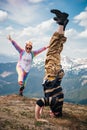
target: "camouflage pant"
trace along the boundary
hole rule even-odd
[[[46,55],[45,66],[45,78],[43,79],[47,80],[45,79],[51,80],[55,79],[55,78],[58,74],[58,73],[61,69],[61,60],[60,53],[61,53],[63,49],[63,45],[66,40],[66,36],[65,38],[63,34],[59,34],[58,32],[55,32],[52,37],[50,41],[50,43],[48,51]],[[63,77],[64,73],[59,74],[61,75],[61,79]]]
[[[57,32],[55,32],[52,37],[50,41],[50,43],[48,51],[46,56],[45,67],[45,76],[44,80],[45,79],[43,83],[44,94],[44,98],[39,99],[37,102],[37,103],[40,107],[45,106],[50,106],[51,111],[53,112],[56,117],[62,116],[62,111],[64,96],[61,85],[61,81],[63,77],[64,73],[64,72],[61,67],[60,58],[60,54],[63,49],[63,44],[66,40],[66,36],[65,38],[64,35],[62,35]]]

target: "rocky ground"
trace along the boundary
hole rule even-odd
[[[44,112],[43,110],[43,115],[42,117],[48,120],[48,123],[41,122],[37,122],[34,117],[34,115],[36,99],[24,97],[20,97],[19,95],[13,94],[14,95],[0,96],[0,130],[87,130],[87,106],[81,105],[72,104],[68,103],[64,103],[63,110],[63,117],[61,118],[51,118],[49,115],[49,107],[45,107]]]

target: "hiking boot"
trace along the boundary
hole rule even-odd
[[[23,91],[24,90],[24,86],[21,86],[20,89],[20,91]]]
[[[23,93],[21,92],[18,93],[20,94],[18,95],[23,96]]]
[[[23,87],[20,87],[19,94],[20,96],[24,96],[23,95],[24,86],[22,86]]]
[[[65,20],[66,20],[69,15],[70,14],[68,14],[64,12],[62,13],[61,11],[54,9],[53,10],[52,8],[51,13],[53,13],[57,16],[53,18],[55,19],[53,20],[58,21],[56,22],[60,25],[64,25]]]
[[[60,18],[62,14],[62,12],[56,9],[52,9],[51,12],[52,13],[53,13],[58,17]]]
[[[58,18],[56,17],[52,18],[58,23],[56,24],[62,25],[61,22],[62,21]],[[69,19],[66,19],[63,23],[64,29],[63,29],[65,32],[65,28],[69,21]]]
[[[19,95],[22,96],[23,96],[23,90],[19,90]]]
[[[66,25],[66,23],[68,23],[69,20],[67,20],[67,17],[65,13],[61,16],[65,16],[63,17],[59,17],[61,18],[56,17],[52,18],[56,21],[58,21],[56,22],[60,25]],[[65,22],[65,21],[66,21],[67,22]]]
[[[62,12],[56,9],[52,9],[51,12],[52,13],[54,13],[58,18],[67,19],[67,17],[70,15],[64,12]]]

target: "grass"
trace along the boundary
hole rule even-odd
[[[49,121],[47,122],[49,123],[42,122],[38,122],[36,121],[34,115],[35,117],[34,108],[35,110],[35,105],[36,101],[32,99],[29,99],[25,97],[21,97],[17,95],[11,95],[0,98],[0,130],[87,130],[87,106],[75,105],[77,104],[64,103],[63,110],[63,117],[61,118],[50,118],[49,113],[50,110],[49,107],[44,107],[44,109],[42,117],[43,118]],[[6,97],[6,101],[5,99]]]

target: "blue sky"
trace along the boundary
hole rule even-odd
[[[35,50],[40,48],[49,44],[50,38],[52,36],[53,32],[57,31],[58,26],[53,20],[54,15],[50,13],[50,9],[58,9],[62,11],[62,12],[66,12],[69,13],[69,24],[68,24],[66,29],[65,36],[67,36],[67,41],[64,46],[64,51],[63,49],[62,55],[67,56],[73,58],[86,58],[87,54],[87,0],[0,0],[0,46],[1,44],[0,50],[0,54],[12,55],[18,56],[18,54],[17,52],[8,40],[7,37],[10,34],[15,41],[17,41],[20,46],[24,48],[26,40],[27,41],[28,40],[33,42],[33,49]],[[44,53],[39,57],[45,56],[45,53]]]

